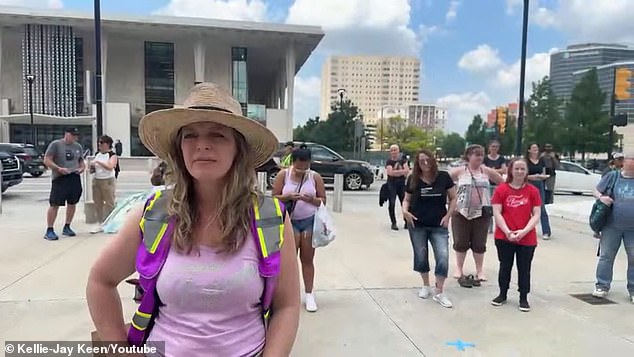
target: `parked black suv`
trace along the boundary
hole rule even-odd
[[[312,160],[311,163],[311,169],[319,173],[323,177],[325,184],[330,184],[334,183],[334,175],[338,173],[344,175],[344,190],[360,190],[364,187],[369,189],[374,180],[373,168],[368,162],[355,160],[348,160],[333,150],[323,145],[309,142],[294,142],[296,148],[303,144],[311,151]],[[277,155],[281,155],[282,151],[279,151]]]
[[[17,157],[20,161],[23,173],[28,173],[33,177],[39,177],[47,170],[43,162],[43,155],[37,151],[37,150],[32,144],[8,143],[0,143],[0,151],[11,154]]]
[[[20,163],[20,160],[13,155],[5,152],[0,151],[0,165],[2,165],[2,179],[1,192],[3,193],[10,187],[21,183],[23,179],[23,174]]]

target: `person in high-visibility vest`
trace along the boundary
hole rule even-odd
[[[284,155],[281,160],[280,164],[282,168],[287,168],[291,166],[292,162],[292,155],[291,155],[294,149],[294,143],[291,141],[285,143],[285,148]]]

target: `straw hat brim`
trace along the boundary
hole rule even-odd
[[[222,111],[203,109],[181,108],[172,108],[152,112],[144,116],[139,123],[139,137],[148,150],[161,159],[166,159],[172,146],[176,144],[176,137],[180,129],[190,124],[202,122],[210,122],[220,124],[234,129],[244,136],[253,156],[255,169],[269,160],[278,148],[279,144],[274,134],[264,126],[256,121],[243,116]]]

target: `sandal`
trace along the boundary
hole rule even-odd
[[[479,287],[481,286],[481,281],[472,275],[468,275],[467,278],[470,282],[472,286]]]
[[[466,276],[463,276],[458,279],[458,283],[459,283],[461,287],[468,288],[472,288],[473,286],[473,281]]]

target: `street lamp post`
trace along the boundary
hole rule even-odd
[[[346,92],[347,91],[343,88],[339,88],[338,91],[338,92],[340,99],[340,111],[343,111],[343,98]]]
[[[29,92],[29,106],[30,120],[31,142],[35,147],[37,147],[35,135],[34,121],[33,106],[33,83],[35,79],[35,75],[30,74],[26,74],[26,81],[28,82]]]
[[[525,79],[527,35],[528,23],[529,0],[524,0],[523,17],[522,39],[521,58],[519,98],[519,103],[517,124],[516,147],[515,153],[517,156],[521,156],[522,148],[523,123],[524,119],[524,93]]]

